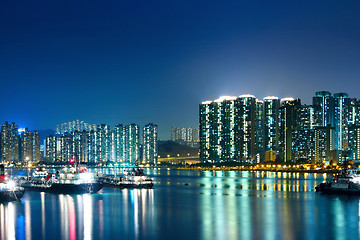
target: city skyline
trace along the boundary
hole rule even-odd
[[[3,2],[0,14],[0,29],[3,35],[0,41],[1,65],[0,77],[2,86],[0,121],[16,122],[21,127],[40,130],[54,129],[57,124],[78,119],[98,125],[105,123],[114,126],[119,123],[129,124],[135,122],[141,125],[151,122],[158,123],[160,139],[170,139],[169,129],[173,126],[186,126],[198,128],[198,103],[218,96],[251,93],[260,98],[271,95],[282,97],[300,97],[304,103],[310,104],[312,94],[317,91],[344,92],[359,99],[357,90],[360,86],[359,32],[360,22],[360,3],[355,1],[297,2],[280,1],[274,2],[263,1],[195,2],[171,2],[164,1],[152,2],[110,1],[106,3],[93,1],[35,2],[8,2]]]
[[[78,119],[74,119],[74,120],[57,124],[54,128],[44,129],[45,128],[33,129],[31,130],[36,131],[44,131],[47,133],[46,136],[41,136],[42,139],[50,135],[56,134],[59,135],[63,134],[65,132],[72,132],[76,130],[80,131],[85,130],[90,130],[95,129],[99,126],[106,125],[115,130],[119,122],[113,126],[104,122],[103,120],[101,124],[95,124],[87,123],[83,121]],[[256,99],[261,99],[266,101],[268,99],[278,99],[284,101],[291,100],[289,101],[298,100],[302,101],[302,104],[305,105],[312,106],[313,103],[308,104],[303,102],[303,98],[286,96],[282,97],[274,96],[275,95],[264,96],[263,98],[259,98],[252,94],[247,93],[234,96],[221,96],[213,100],[206,100],[201,102],[200,105],[208,102],[219,101],[230,98],[234,98],[234,99],[238,98],[249,97]],[[173,128],[184,131],[184,129],[191,129],[198,130],[200,123],[198,118],[198,124],[194,127],[180,128],[172,126],[171,125],[170,129],[164,130],[166,139],[159,139],[157,140],[165,141],[169,140],[174,141],[172,134]],[[349,99],[359,99],[354,96],[350,96],[348,93],[338,92],[335,91],[334,95],[341,95],[345,94]],[[18,131],[22,132],[29,128],[28,126],[21,126],[20,124],[16,123],[18,125]],[[315,94],[322,93],[328,93],[333,94],[328,91],[322,90],[321,91],[315,92]],[[6,122],[15,123],[14,121],[3,120]],[[47,129],[55,132],[53,133],[48,133]],[[68,128],[68,130],[64,131],[63,127],[64,128]],[[312,101],[314,101],[314,96],[312,96]],[[135,123],[129,123],[130,125]],[[148,123],[142,124],[147,125]],[[72,130],[70,129],[75,128]],[[73,124],[73,126],[70,125]]]

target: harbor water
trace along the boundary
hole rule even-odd
[[[146,169],[148,176],[154,179],[154,189],[126,189],[104,188],[97,194],[66,195],[35,192],[26,192],[21,202],[0,203],[0,239],[109,239],[231,239],[360,239],[360,196],[348,196],[326,195],[315,192],[315,186],[332,177],[328,174],[290,173],[235,171],[198,171],[155,169]],[[110,174],[112,169],[96,170]]]

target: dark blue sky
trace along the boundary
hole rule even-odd
[[[160,139],[169,139],[171,126],[186,127],[198,127],[198,104],[205,100],[213,100],[222,95],[240,95],[249,92],[260,99],[268,95],[300,97],[304,103],[311,104],[311,98],[316,91],[347,92],[351,97],[360,98],[360,1],[354,1],[187,1],[47,1],[0,1],[0,98],[1,102],[0,121],[14,121],[22,127],[33,129],[55,128],[56,124],[77,119],[96,124],[106,123],[110,125],[136,123],[142,126],[150,121],[159,124]]]

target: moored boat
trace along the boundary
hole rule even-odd
[[[6,179],[5,176],[5,169],[3,165],[0,165],[0,202],[20,201],[21,197],[23,196],[25,192],[24,188],[17,186],[16,185],[14,181]]]
[[[123,168],[123,177],[107,177],[107,176],[99,178],[99,182],[103,182],[104,186],[110,187],[123,188],[149,188],[149,189],[153,187],[153,179],[147,177],[147,176],[142,168],[134,167]]]
[[[52,193],[67,194],[76,194],[91,193],[95,193],[102,189],[102,184],[98,182],[96,178],[94,173],[88,172],[86,168],[71,167],[55,174],[49,174],[44,178],[32,178],[20,180],[21,186],[27,190],[48,192]]]
[[[360,177],[356,169],[345,169],[347,170],[342,170],[339,174],[334,177],[331,182],[322,183],[320,184],[316,187],[316,191],[324,193],[333,194],[341,194],[356,195],[360,195]]]

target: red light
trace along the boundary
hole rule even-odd
[[[69,162],[72,163],[74,163],[75,162],[73,158],[71,158]]]

